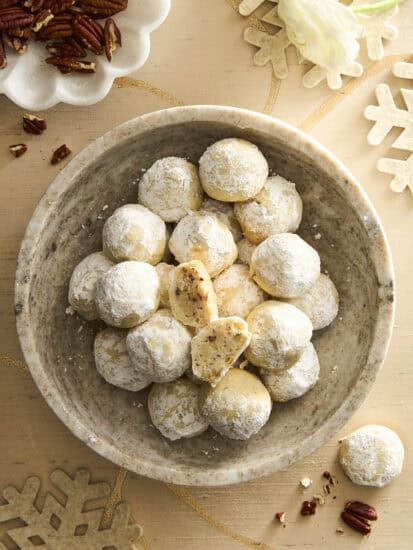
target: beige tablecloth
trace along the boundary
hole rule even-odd
[[[22,111],[5,98],[0,98],[0,335],[1,340],[0,429],[0,488],[10,483],[20,486],[29,474],[36,474],[45,481],[50,471],[59,465],[71,474],[80,466],[89,467],[95,480],[117,481],[124,498],[131,504],[134,517],[143,525],[145,532],[144,547],[159,550],[233,550],[244,547],[277,549],[308,548],[344,549],[362,544],[363,548],[408,550],[412,548],[413,486],[412,432],[413,428],[413,304],[411,290],[413,275],[412,233],[413,229],[413,199],[409,191],[397,196],[389,190],[389,177],[377,172],[376,159],[388,155],[394,132],[378,147],[367,146],[366,135],[372,125],[361,116],[366,105],[375,102],[374,89],[379,82],[388,82],[395,93],[404,83],[390,75],[395,60],[410,58],[413,34],[413,1],[407,0],[401,7],[397,20],[401,37],[386,46],[386,57],[378,63],[369,62],[363,77],[349,82],[339,92],[332,92],[324,85],[308,91],[300,85],[304,67],[298,64],[294,52],[289,52],[290,76],[281,83],[273,78],[269,67],[255,67],[252,62],[254,49],[241,40],[247,22],[235,11],[237,0],[175,0],[169,17],[163,26],[153,34],[151,56],[145,67],[130,78],[120,80],[105,100],[93,107],[82,108],[60,105],[47,112],[49,130],[40,139],[23,136],[19,126]],[[140,114],[177,104],[225,104],[263,111],[305,129],[342,159],[363,184],[381,216],[392,246],[397,277],[398,306],[393,341],[386,362],[368,399],[338,436],[314,454],[288,470],[254,482],[226,488],[184,489],[124,473],[79,442],[53,414],[40,395],[28,372],[20,367],[21,356],[15,330],[13,311],[13,280],[18,249],[25,227],[38,200],[60,168],[49,166],[50,152],[65,141],[76,152],[110,128]],[[352,429],[370,422],[386,424],[398,431],[406,446],[407,454],[403,476],[384,490],[364,490],[348,483],[335,463],[338,439]],[[361,542],[359,535],[348,530],[342,535],[335,532],[343,502],[351,497],[377,505],[380,517],[370,538]],[[314,479],[313,488],[304,493],[310,496],[321,489],[321,472],[326,469],[336,472],[340,482],[333,498],[311,518],[299,517],[299,508],[303,497],[297,483],[304,475]],[[31,152],[17,161],[12,158],[6,146],[23,140],[29,144]],[[286,529],[273,521],[274,513],[283,510],[287,515]],[[393,150],[390,156],[398,157],[401,153]]]

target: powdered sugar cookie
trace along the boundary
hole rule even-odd
[[[176,222],[188,214],[189,211],[198,210],[201,204],[203,194],[198,175],[198,170],[193,164],[182,158],[174,157],[166,157],[155,162],[146,172],[143,176],[139,184],[139,202],[157,214],[166,222]]]
[[[247,318],[248,326],[252,335],[250,345],[245,352],[245,357],[255,366],[277,371],[281,371],[292,367],[301,356],[311,339],[312,333],[312,326],[308,317],[297,308],[289,304],[273,300],[262,303],[253,310]]]
[[[185,325],[195,328],[205,326],[218,317],[218,311],[215,294],[211,280],[202,262],[195,260],[190,262],[184,263],[175,268],[169,290],[169,297],[171,309],[174,316]]]
[[[377,487],[383,487],[399,476],[403,468],[404,456],[404,447],[398,435],[387,427],[379,425],[367,425],[352,433],[342,441],[339,451],[339,461],[348,477],[356,484]]]
[[[252,309],[264,301],[265,297],[264,291],[254,282],[250,276],[248,266],[240,264],[233,264],[216,278],[213,283],[216,296],[219,314],[222,317],[239,316],[237,317],[246,318]]]
[[[167,236],[165,224],[161,218],[143,206],[132,204],[128,204],[119,208],[109,217],[104,226],[103,231],[103,249],[106,255],[117,262],[130,260],[147,262],[154,265],[160,262],[164,254]]]
[[[99,315],[107,324],[121,328],[128,328],[133,327],[145,321],[158,308],[160,296],[160,285],[158,275],[154,267],[149,264],[142,262],[129,261],[117,264],[107,271],[99,280],[96,287],[96,304]]]
[[[203,211],[210,212],[216,215],[219,220],[227,226],[230,230],[236,243],[242,238],[242,231],[239,223],[235,215],[234,206],[230,203],[219,201],[206,197],[203,201],[200,210]]]
[[[154,384],[148,396],[148,408],[151,419],[154,425],[161,433],[165,437],[173,441],[183,438],[190,438],[199,435],[208,429],[208,421],[201,415],[199,407],[199,387],[186,378],[182,378],[175,381],[163,384]]]
[[[234,209],[235,214],[242,228],[244,235],[253,243],[257,244],[261,242],[271,235],[279,233],[295,232],[298,228],[300,224],[302,216],[302,200],[296,189],[295,184],[277,175],[268,178],[262,190],[252,199],[243,203],[239,203],[235,204]]]
[[[213,144],[203,154],[199,162],[199,172],[202,186],[208,195],[217,200],[228,202],[245,201],[255,196],[263,187],[268,175],[268,163],[258,148],[250,142],[237,138],[227,138]]]
[[[214,214],[206,212],[198,212],[191,215],[186,216],[178,223],[173,232],[169,242],[169,248],[179,263],[187,262],[193,260],[198,260],[202,262],[211,276],[214,277],[234,262],[237,256],[237,248],[231,232]]]
[[[247,323],[243,319],[233,316],[232,317],[220,318],[203,327],[193,339],[191,343],[192,371],[196,377],[213,385],[217,384],[240,356],[249,344],[251,336],[249,332]]]
[[[237,242],[238,252],[238,262],[246,265],[250,265],[252,256],[256,248],[256,246],[247,239],[244,238]]]
[[[151,381],[143,372],[135,368],[132,363],[128,354],[126,346],[126,331],[109,327],[97,333],[94,344],[94,357],[97,370],[104,379],[111,384],[126,390],[133,391],[139,391],[150,385]]]
[[[95,320],[99,318],[95,302],[97,280],[115,264],[110,260],[101,252],[97,252],[91,254],[85,258],[77,265],[72,274],[69,285],[68,302],[76,312],[88,321]]]
[[[163,262],[158,264],[155,268],[158,274],[160,283],[160,307],[170,308],[169,292],[169,288],[171,284],[175,267],[176,266],[168,264]]]
[[[179,321],[174,318],[169,309],[162,309],[153,314],[147,321],[129,331],[126,340],[126,344],[131,361],[135,368],[152,381],[159,383],[169,382],[178,378],[191,366],[191,336],[186,328]]]
[[[317,353],[313,344],[309,343],[298,360],[287,370],[281,372],[265,369],[259,369],[259,374],[273,401],[280,402],[285,402],[300,397],[309,391],[317,382],[319,377],[320,367]]]
[[[283,298],[295,298],[310,290],[317,280],[320,274],[320,259],[318,253],[299,236],[291,233],[282,233],[269,237],[258,246],[252,255],[250,271],[255,281],[271,296]]]
[[[339,306],[339,296],[336,288],[334,284],[328,276],[324,274],[320,274],[314,285],[304,294],[297,298],[289,299],[288,302],[303,311],[309,318],[313,325],[313,330],[318,330],[326,327],[336,318]]]
[[[245,440],[258,432],[267,422],[271,412],[272,403],[269,393],[258,377],[246,371],[232,368],[214,388],[206,384],[201,387],[200,402],[200,408],[201,412],[212,427],[222,435],[232,439]]]

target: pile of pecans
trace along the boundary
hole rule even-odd
[[[30,40],[45,42],[46,48],[51,55],[45,60],[49,64],[55,66],[64,74],[74,72],[90,74],[96,72],[96,63],[84,59],[89,51],[96,55],[105,55],[110,63],[114,51],[122,45],[121,33],[111,16],[126,9],[128,5],[128,0],[0,0],[0,69],[4,69],[7,65],[7,58],[6,47],[23,55],[26,51]],[[104,23],[98,21],[105,19]]]

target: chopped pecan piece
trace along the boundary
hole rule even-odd
[[[57,164],[63,160],[72,153],[71,152],[71,151],[66,144],[62,144],[57,150],[55,150],[52,156],[51,163],[53,165]]]
[[[121,32],[120,31],[113,19],[108,19],[105,24],[104,35],[104,44],[106,56],[109,62],[111,62],[113,55],[113,53],[117,48],[122,46]]]
[[[51,11],[50,9],[43,9],[36,14],[32,23],[31,27],[34,32],[38,32],[43,28],[47,26],[54,17],[54,15]]]
[[[4,33],[0,32],[0,70],[5,68],[7,65],[7,58],[4,46],[3,34]]]
[[[94,62],[86,61],[81,61],[78,59],[70,57],[65,57],[53,56],[46,59],[46,63],[56,66],[60,70],[65,74],[72,71],[82,73],[96,73],[96,65]]]
[[[104,29],[97,22],[86,15],[76,16],[73,26],[75,36],[81,40],[85,47],[97,55],[101,55],[103,52],[105,39],[104,34]]]
[[[34,134],[39,135],[43,133],[47,128],[47,124],[46,120],[35,115],[27,113],[23,114],[23,128],[26,133]]]
[[[9,147],[9,151],[17,158],[21,157],[22,155],[26,153],[27,149],[28,149],[26,144],[20,143],[22,144],[18,144],[10,145]]]
[[[83,47],[75,38],[71,37],[63,41],[55,41],[46,45],[47,50],[54,56],[61,57],[67,57],[82,58],[86,56],[86,51]]]
[[[12,36],[6,33],[5,32],[3,36],[4,42],[10,49],[14,50],[20,55],[24,54],[27,50],[28,46],[27,45],[27,40],[20,38]]]
[[[12,7],[0,9],[0,30],[5,30],[18,27],[23,27],[31,25],[33,19],[33,15],[27,12],[21,8],[17,6],[12,6]]]
[[[128,0],[79,0],[78,4],[80,8],[84,14],[94,15],[98,15],[102,17],[109,17],[117,13],[126,9],[128,5]]]

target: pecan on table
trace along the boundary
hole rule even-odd
[[[66,144],[62,144],[58,149],[54,151],[51,161],[52,166],[53,165],[57,164],[63,160],[72,153],[71,152],[71,151]]]
[[[43,133],[43,131],[47,129],[47,121],[44,119],[32,114],[26,113],[23,116],[23,130],[27,133],[32,134],[39,135]]]
[[[26,144],[21,143],[21,144],[10,145],[9,147],[9,151],[17,158],[21,157],[21,156],[27,152],[27,148],[28,149]]]

